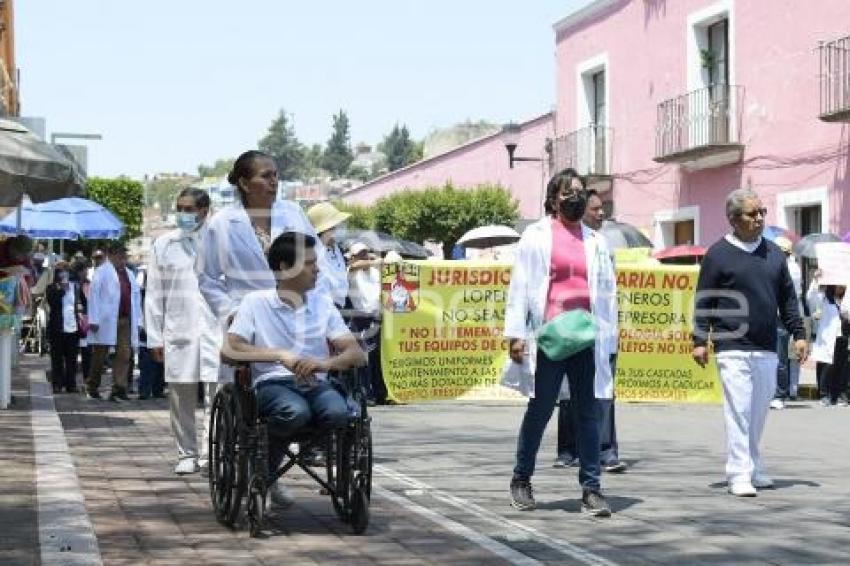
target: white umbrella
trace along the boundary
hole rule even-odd
[[[520,239],[520,235],[516,230],[511,227],[502,225],[488,225],[473,229],[465,233],[456,243],[467,248],[487,248],[515,243]]]

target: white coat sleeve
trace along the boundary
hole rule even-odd
[[[101,297],[103,290],[103,269],[96,269],[93,275],[90,290],[90,295],[87,303],[89,324],[98,325],[100,324],[100,319]]]
[[[813,279],[808,288],[805,298],[811,314],[813,315],[822,308],[823,295],[819,290],[819,286],[816,279]]]
[[[517,248],[516,259],[512,270],[508,293],[505,317],[504,337],[526,339],[529,296],[528,281],[528,272],[533,243],[525,233],[521,238]]]
[[[162,287],[162,275],[159,266],[159,248],[160,241],[155,241],[151,253],[152,261],[150,265],[147,277],[146,292],[144,304],[144,317],[148,348],[163,348],[163,332],[165,308],[165,299]]]
[[[233,302],[229,295],[223,278],[224,274],[221,262],[221,253],[227,254],[229,249],[228,234],[222,231],[218,223],[211,223],[205,235],[203,245],[203,260],[200,266],[198,277],[199,290],[216,317],[220,319],[230,314],[233,307]]]
[[[617,297],[616,274],[613,262],[606,244],[602,241],[600,255],[602,259],[602,268],[604,272],[603,280],[610,283],[610,288],[599,291],[606,293],[604,304],[607,311],[606,318],[610,323],[608,338],[609,352],[613,354],[618,351],[618,302]]]

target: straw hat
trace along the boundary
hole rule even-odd
[[[349,213],[341,212],[328,202],[323,202],[314,205],[307,210],[307,216],[318,234],[320,234],[335,227],[348,219],[352,215]]]

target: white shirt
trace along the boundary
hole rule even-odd
[[[77,328],[75,305],[75,293],[76,291],[74,282],[69,282],[68,287],[63,296],[62,303],[63,329],[63,333],[76,333],[78,329]]]
[[[297,356],[326,359],[330,356],[328,342],[351,334],[329,295],[307,292],[304,305],[296,309],[281,301],[276,290],[251,291],[243,297],[235,318],[228,331],[239,336],[254,346],[265,348],[280,348],[288,350]],[[270,379],[293,380],[293,374],[282,363],[252,363],[252,374],[254,385]],[[319,381],[327,380],[327,374],[315,374]]]
[[[381,277],[378,267],[373,266],[366,269],[360,269],[354,270],[349,273],[350,283],[350,297],[352,305],[356,309],[368,313],[376,314],[380,311],[381,289]]]
[[[338,245],[333,244],[325,249],[320,265],[320,274],[325,276],[318,281],[317,288],[322,292],[326,292],[330,294],[335,304],[341,308],[345,306],[345,300],[349,293],[349,284],[347,276],[347,269],[344,257]]]
[[[725,237],[726,240],[733,245],[749,253],[752,253],[758,248],[762,241],[762,236],[758,237],[754,242],[745,242],[739,239],[733,234],[727,234]]]

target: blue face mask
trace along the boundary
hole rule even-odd
[[[196,214],[187,212],[176,212],[176,223],[178,227],[184,232],[190,232],[196,229],[198,225]]]

